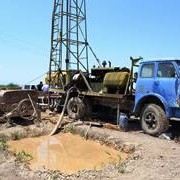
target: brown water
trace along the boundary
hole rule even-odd
[[[98,170],[111,163],[115,163],[119,162],[120,158],[125,158],[125,156],[121,157],[120,152],[113,149],[104,145],[101,145],[100,143],[88,140],[88,142],[81,137],[77,135],[73,135],[69,133],[65,134],[61,134],[53,136],[44,136],[36,138],[30,138],[24,139],[17,141],[10,141],[9,144],[12,150],[19,152],[23,150],[28,153],[32,155],[33,159],[30,163],[30,167],[33,169],[38,169],[44,167],[54,170],[59,170],[65,173],[74,173],[80,170],[91,170],[95,169]]]

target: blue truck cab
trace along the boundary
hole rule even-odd
[[[140,117],[142,129],[147,133],[153,135],[157,135],[162,133],[166,131],[169,127],[169,120],[180,120],[180,60],[155,60],[153,61],[144,61],[140,63],[139,68],[138,77],[136,83],[135,98],[134,113]]]

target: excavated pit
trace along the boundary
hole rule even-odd
[[[119,151],[107,146],[103,145],[96,141],[86,140],[80,136],[69,133],[61,133],[54,136],[43,136],[35,138],[29,138],[23,139],[16,141],[9,141],[10,149],[17,153],[23,151],[31,155],[34,158],[30,162],[30,169],[36,170],[44,168],[54,170],[58,170],[66,174],[76,173],[83,170],[99,170],[110,164],[114,164],[114,165],[119,163],[127,158],[127,154]]]

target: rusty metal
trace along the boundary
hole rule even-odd
[[[38,119],[39,121],[40,115],[40,114],[37,107],[38,94],[39,93],[33,90],[1,90],[0,93],[0,112],[1,116],[0,118],[0,122],[9,122],[11,118],[18,117],[25,119],[31,120]]]

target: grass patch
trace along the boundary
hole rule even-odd
[[[0,135],[0,151],[4,151],[8,149],[7,140],[8,140],[7,136],[3,135]]]
[[[125,171],[126,167],[125,163],[121,162],[123,163],[119,163],[117,167],[118,168],[118,172],[122,174],[123,174],[127,171],[126,170]]]
[[[68,132],[72,134],[76,134],[76,130],[74,126],[66,126],[64,130],[64,132]]]
[[[121,155],[119,155],[119,163],[117,164],[117,168],[119,173],[124,174],[126,171],[126,164],[124,160],[123,162]],[[121,153],[121,152],[120,151],[120,153]]]
[[[19,152],[16,154],[16,160],[19,162],[25,163],[29,163],[29,160],[30,162],[33,158],[31,155],[27,153],[23,150]]]
[[[18,131],[14,131],[16,132],[12,132],[11,135],[11,139],[14,140],[20,140],[22,138],[22,134]]]

